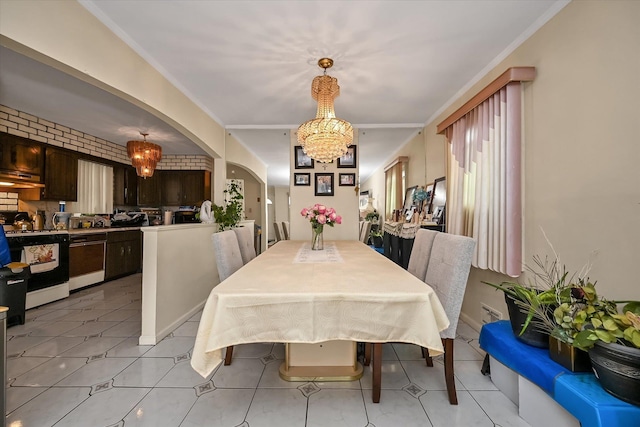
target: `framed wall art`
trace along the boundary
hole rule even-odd
[[[315,196],[334,196],[334,173],[315,173]]]
[[[310,173],[294,173],[294,185],[297,186],[310,186]]]
[[[357,164],[356,160],[357,150],[357,146],[353,145],[347,148],[347,152],[342,156],[337,159],[337,168],[356,168]]]
[[[314,169],[314,160],[307,155],[303,150],[302,146],[294,146],[294,157],[295,169]]]
[[[355,186],[355,182],[356,178],[355,177],[355,173],[340,173],[339,176],[339,186]]]

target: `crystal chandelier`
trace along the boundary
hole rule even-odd
[[[137,140],[132,140],[127,142],[127,154],[132,161],[132,165],[136,168],[137,175],[144,178],[152,177],[157,164],[162,159],[162,149],[159,145],[146,141],[147,133],[139,132],[143,137],[143,141]]]
[[[336,117],[334,109],[334,100],[339,94],[340,89],[336,78],[327,75],[327,69],[333,66],[333,60],[329,58],[323,58],[318,61],[318,65],[324,69],[324,74],[313,79],[311,91],[313,99],[317,101],[317,111],[316,118],[300,125],[297,131],[297,139],[306,154],[313,159],[321,163],[329,163],[345,154],[353,139],[353,129],[350,123]]]

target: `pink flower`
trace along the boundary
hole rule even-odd
[[[331,221],[335,221],[337,217],[337,215],[334,210],[333,212],[329,213],[328,212],[328,216]]]
[[[309,211],[307,208],[303,208],[301,212],[300,212],[302,216],[306,217]]]
[[[325,224],[327,221],[327,219],[325,215],[323,214],[321,214],[317,216],[316,219],[320,224]]]
[[[327,209],[326,206],[322,205],[318,205],[318,213],[323,214],[325,213]]]
[[[337,215],[335,219],[335,221],[337,224],[341,224],[342,220],[342,217],[338,215]]]

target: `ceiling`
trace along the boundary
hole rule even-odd
[[[316,60],[327,55],[336,62],[328,73],[338,79],[342,91],[335,103],[336,115],[352,123],[358,132],[361,182],[367,177],[447,105],[564,6],[566,0],[368,1],[226,1],[80,0],[85,7],[111,29],[268,166],[268,185],[289,185],[289,136],[301,123],[315,117],[315,104],[310,94],[311,80],[321,73]],[[0,103],[123,145],[141,131],[149,131],[149,139],[161,145],[166,154],[203,154],[202,149],[160,119],[111,94],[5,48],[0,48]]]

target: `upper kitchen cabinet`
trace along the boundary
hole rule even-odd
[[[45,186],[43,190],[43,200],[52,200],[77,201],[78,158],[76,153],[72,151],[59,149],[51,147],[46,147],[45,158]]]
[[[161,195],[160,191],[161,187],[161,175],[163,172],[156,170],[151,178],[143,178],[139,177],[137,178],[138,186],[138,192],[137,197],[139,206],[156,207],[160,206],[161,199]]]
[[[77,201],[78,158],[78,155],[73,151],[47,146],[44,149],[44,188],[25,189],[19,190],[21,199],[26,200],[45,200],[68,201]]]
[[[113,200],[114,206],[134,206],[138,204],[138,179],[135,168],[129,166],[121,165],[119,166],[114,166],[113,172],[114,176]]]
[[[197,205],[206,200],[211,198],[211,172],[207,171],[162,171],[162,180],[161,201],[163,206],[172,206]]]
[[[38,177],[42,176],[42,172],[44,163],[44,158],[42,145],[38,142],[27,139],[6,133],[0,133],[0,169],[4,172],[24,174]]]

